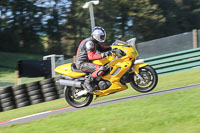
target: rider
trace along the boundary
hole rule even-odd
[[[104,42],[106,38],[106,34],[105,30],[101,27],[94,27],[93,29],[90,37],[85,39],[81,42],[77,51],[76,59],[75,63],[77,68],[85,72],[92,72],[92,74],[86,77],[84,84],[83,82],[83,87],[87,89],[88,92],[92,93],[94,89],[93,88],[91,85],[91,82],[96,78],[103,75],[105,70],[104,66],[99,65],[91,63],[92,60],[96,60],[99,59],[112,55],[111,48],[110,46],[102,46],[99,44]],[[102,52],[100,53],[96,53],[96,51]]]

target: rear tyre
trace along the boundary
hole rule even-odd
[[[134,89],[139,92],[145,93],[153,90],[156,86],[158,81],[158,77],[156,71],[150,66],[147,66],[140,68],[139,72],[140,76],[145,80],[143,81],[142,81],[138,78],[137,77],[135,74],[133,75],[130,83],[133,89]]]
[[[83,89],[72,87],[65,87],[64,90],[64,96],[67,102],[72,106],[76,108],[79,108],[87,106],[91,103],[93,99],[93,95],[92,94],[88,94],[77,98],[74,97],[74,94],[82,90]]]

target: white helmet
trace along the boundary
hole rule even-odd
[[[92,31],[91,35],[93,38],[94,39],[99,42],[104,42],[106,38],[106,34],[105,30],[101,27],[94,27]]]

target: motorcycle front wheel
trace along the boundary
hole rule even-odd
[[[83,89],[72,87],[65,87],[64,90],[64,95],[65,99],[68,103],[69,104],[74,107],[77,108],[79,108],[87,106],[91,103],[93,99],[93,95],[92,94],[88,94],[77,98],[76,96],[75,98],[75,93],[76,93],[82,90]]]
[[[145,93],[146,92],[152,91],[156,86],[158,81],[158,77],[156,72],[152,67],[148,65],[148,66],[143,67],[139,69],[139,75],[145,80],[142,80],[137,76],[135,74],[133,75],[131,80],[130,83],[132,87],[132,88],[139,92]]]

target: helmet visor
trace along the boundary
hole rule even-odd
[[[105,41],[105,35],[100,35],[100,39]]]

